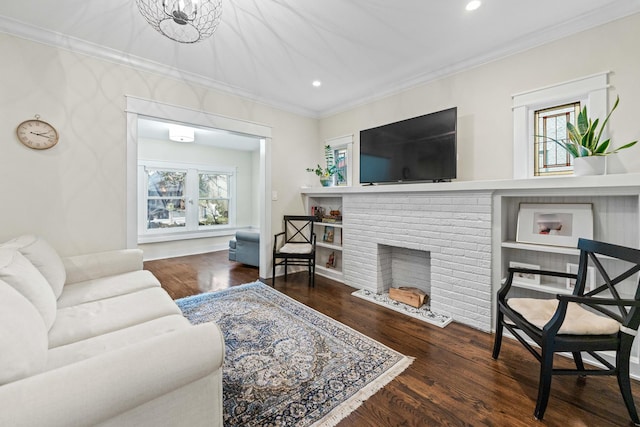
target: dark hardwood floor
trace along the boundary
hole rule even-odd
[[[316,275],[316,288],[308,288],[306,273],[290,275],[287,283],[281,278],[276,278],[276,289],[303,303],[404,354],[416,358],[412,365],[340,423],[339,427],[455,426],[631,426],[614,377],[590,377],[583,383],[575,377],[554,377],[549,406],[542,422],[533,419],[538,379],[538,362],[515,341],[505,338],[499,361],[490,358],[494,336],[454,322],[443,329],[432,326],[352,296],[353,288]],[[228,261],[226,251],[207,254],[146,262],[144,267],[153,272],[174,299],[258,280],[258,269]],[[634,395],[639,403],[640,383],[633,381]],[[566,358],[558,358],[557,365],[572,366]]]

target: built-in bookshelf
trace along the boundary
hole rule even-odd
[[[325,196],[314,195],[306,197],[306,208],[308,212],[318,218],[314,225],[314,229],[316,236],[316,273],[337,281],[343,282],[343,258],[342,254],[343,244],[342,197],[331,195]]]

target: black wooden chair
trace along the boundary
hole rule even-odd
[[[640,270],[640,250],[584,239],[579,239],[580,256],[577,274],[514,268],[509,268],[507,279],[497,294],[496,332],[492,358],[497,359],[499,355],[504,327],[511,332],[534,356],[541,363],[537,401],[534,413],[535,418],[539,420],[543,418],[549,398],[552,375],[615,375],[625,404],[631,419],[636,425],[640,423],[632,395],[629,374],[629,362],[632,345],[640,323],[640,283],[635,283],[629,299],[622,298],[619,285]],[[555,299],[506,298],[516,272],[575,279],[576,283],[572,295],[557,295]],[[553,369],[553,355],[559,352],[571,353],[577,369]],[[585,292],[588,264],[594,265],[604,283],[591,291]],[[581,352],[587,353],[603,365],[602,369],[594,367],[585,368]],[[615,366],[596,353],[600,351],[615,351]],[[539,348],[535,348],[526,338],[532,340]]]
[[[275,287],[276,275],[276,267],[281,265],[284,266],[284,274],[285,282],[287,279],[287,267],[293,265],[303,265],[308,267],[309,275],[309,286],[314,286],[315,278],[316,236],[314,232],[314,223],[317,217],[311,216],[300,216],[288,215],[284,217],[284,231],[279,233],[274,236],[273,254],[273,270],[272,281],[273,287]]]

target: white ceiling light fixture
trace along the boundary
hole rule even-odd
[[[471,0],[466,6],[466,10],[468,11],[472,11],[478,9],[481,5],[481,1],[479,0]]]
[[[176,125],[171,125],[169,128],[169,139],[176,142],[192,142],[195,140],[194,129],[188,127]]]
[[[213,35],[220,21],[222,10],[222,0],[135,0],[140,12],[151,26],[170,39],[182,43],[195,43]]]
[[[314,80],[312,83],[313,86],[316,87],[320,87],[322,84],[322,82],[318,80]]]

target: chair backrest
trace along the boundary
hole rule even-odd
[[[626,327],[636,330],[640,324],[640,313],[638,305],[640,305],[640,280],[636,277],[632,292],[628,289],[621,295],[619,284],[629,283],[628,279],[640,272],[640,250],[607,243],[584,239],[579,239],[578,246],[581,252],[574,295],[589,297],[596,297],[593,304],[588,303],[589,306],[615,319]],[[584,293],[587,277],[587,268],[589,264],[593,265],[603,282],[588,292]],[[614,301],[607,305],[597,305],[597,299],[604,298]],[[636,304],[630,303],[631,298]]]
[[[313,225],[316,220],[315,216],[307,216],[285,215],[284,218],[284,222],[285,242],[288,243],[294,242],[295,243],[313,243]]]

